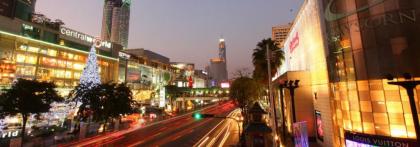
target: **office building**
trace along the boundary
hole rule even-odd
[[[120,44],[126,49],[128,46],[129,28],[130,12],[131,0],[105,0],[104,8],[103,11],[102,28],[101,39],[104,40],[109,41]]]
[[[211,87],[220,87],[220,84],[228,80],[227,62],[226,53],[226,44],[224,39],[222,38],[223,39],[219,39],[219,57],[210,59],[210,64],[207,69],[207,70],[209,77],[209,82],[208,86]]]
[[[284,42],[286,38],[287,37],[290,30],[291,24],[286,24],[288,25],[283,25],[273,26],[272,29],[272,40],[275,41],[275,42],[278,46],[278,48],[283,48],[284,44]]]

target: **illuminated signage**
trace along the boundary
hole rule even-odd
[[[159,107],[165,107],[166,101],[165,97],[166,97],[165,93],[166,95],[166,90],[164,87],[160,89],[159,96]]]
[[[22,24],[23,29],[26,30],[31,30],[32,31],[33,30],[33,26],[25,24]]]
[[[63,35],[70,37],[86,42],[90,44],[94,44],[98,47],[112,48],[111,47],[111,43],[107,41],[103,41],[97,42],[99,40],[94,37],[80,32],[79,32],[63,27],[60,28],[60,33]]]
[[[231,85],[227,82],[223,82],[222,84],[221,82],[221,88],[229,88],[230,86]]]
[[[15,131],[1,132],[0,133],[0,137],[1,139],[12,138],[20,136],[19,135],[19,131],[17,130]]]
[[[289,48],[290,52],[291,53],[296,49],[294,48],[298,47],[299,43],[300,39],[299,41],[299,35],[297,31],[295,34],[295,35],[290,42],[290,46],[289,44],[290,50]]]
[[[299,122],[293,123],[293,127],[294,143],[296,147],[307,147],[309,146],[308,137],[307,126],[307,122],[303,121],[304,122]]]
[[[419,145],[417,144],[415,139],[396,138],[383,136],[373,135],[363,134],[359,133],[345,132],[345,138],[346,146],[356,146],[371,147],[378,146],[397,147],[416,147]]]
[[[123,52],[119,52],[119,57],[125,59],[129,59],[131,56],[128,54]]]
[[[321,112],[319,111],[315,111],[316,126],[316,130],[317,138],[321,141],[325,140],[324,139],[324,133],[322,125],[323,123],[322,124]]]

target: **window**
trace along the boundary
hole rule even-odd
[[[42,65],[52,66],[53,67],[57,66],[57,60],[53,58],[42,57]]]
[[[35,47],[31,46],[28,46],[28,47],[27,51],[30,52],[38,53],[40,49],[40,48]]]
[[[48,49],[48,55],[51,56],[56,57],[57,55],[57,51],[52,49]]]
[[[28,55],[20,54],[16,54],[16,62],[20,63],[35,64],[37,63],[37,58],[36,56]]]
[[[19,75],[30,76],[34,76],[35,74],[35,66],[17,66],[16,73]]]

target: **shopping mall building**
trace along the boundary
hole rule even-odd
[[[16,17],[8,17],[0,15],[0,86],[6,88],[10,86],[13,80],[20,78],[35,79],[43,81],[52,81],[58,86],[58,90],[61,94],[66,96],[69,91],[78,84],[81,73],[86,63],[88,52],[94,42],[95,37],[62,26],[61,22],[52,22],[41,15],[33,15],[30,20],[27,20]],[[97,48],[99,69],[102,82],[117,81],[118,75],[118,52],[122,49],[121,45],[116,44],[104,41],[98,42]]]
[[[359,1],[349,0],[305,0],[294,22],[284,46],[285,60],[277,75],[273,79],[277,86],[287,80],[300,80],[299,87],[295,91],[295,98],[293,102],[288,88],[276,89],[279,119],[279,129],[283,129],[292,134],[294,116],[297,122],[307,121],[308,137],[322,146],[353,146],[362,145],[385,146],[419,146],[415,141],[416,135],[408,96],[406,90],[402,87],[388,84],[385,75],[393,75],[397,78],[393,81],[404,81],[403,73],[409,73],[415,78],[411,80],[420,80],[420,19],[420,0],[378,0],[374,1],[364,0]],[[415,95],[417,106],[419,97],[420,85],[415,90]]]
[[[119,53],[120,58],[119,69],[119,77],[118,82],[122,82],[126,83],[132,91],[134,99],[139,103],[143,105],[150,105],[155,106],[164,107],[168,104],[165,90],[165,86],[169,84],[173,80],[174,74],[174,69],[170,65],[170,60],[169,58],[149,50],[141,48],[137,49],[128,49],[124,50]]]

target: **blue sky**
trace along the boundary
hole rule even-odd
[[[291,22],[298,11],[303,0],[133,0],[131,9],[129,43],[129,48],[143,48],[148,49],[168,57],[174,62],[190,62],[195,63],[197,68],[202,68],[209,63],[210,58],[217,57],[218,53],[218,39],[222,36],[225,38],[227,46],[228,69],[230,74],[239,68],[247,68],[252,69],[252,50],[258,42],[264,38],[271,37],[271,28],[273,25],[284,24]],[[38,0],[36,6],[36,11],[44,14],[51,19],[62,19],[67,27],[96,36],[100,35],[102,15],[103,0]]]

